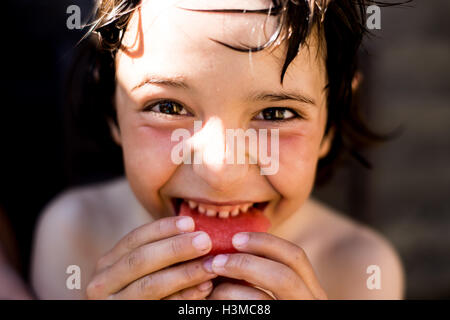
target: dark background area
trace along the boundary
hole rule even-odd
[[[370,152],[368,156],[374,168],[369,171],[351,160],[337,173],[329,184],[315,191],[315,196],[352,217],[373,227],[387,237],[397,249],[404,263],[407,280],[407,298],[450,298],[450,44],[449,40],[450,20],[450,2],[446,0],[421,1],[416,0],[410,8],[381,8],[382,27],[365,44],[369,53],[362,55],[362,69],[364,73],[361,98],[369,121],[376,130],[389,132],[401,126],[403,130],[399,137]],[[83,34],[82,30],[70,30],[66,27],[67,7],[74,4],[81,8],[83,23],[90,17],[93,0],[15,0],[7,2],[3,47],[3,96],[0,114],[0,137],[2,145],[0,160],[0,205],[7,213],[18,242],[23,277],[28,280],[32,238],[36,220],[45,205],[58,193],[71,186],[101,180],[119,173],[117,154],[104,149],[70,125],[70,114],[64,106],[64,86],[76,44]]]

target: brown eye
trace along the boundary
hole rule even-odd
[[[273,107],[271,108],[266,108],[256,115],[254,119],[258,120],[275,121],[281,121],[288,120],[299,117],[299,115],[295,112],[287,108],[281,108],[283,107],[277,108]]]
[[[188,113],[186,109],[179,104],[173,101],[160,101],[156,103],[149,106],[145,108],[145,111],[149,111],[157,113],[161,113],[171,115],[188,115]]]

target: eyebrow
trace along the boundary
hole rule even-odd
[[[268,101],[273,102],[291,100],[299,102],[305,104],[316,105],[314,100],[301,93],[289,91],[274,92],[270,91],[260,91],[251,93],[244,99],[247,101]],[[170,77],[158,75],[148,75],[137,85],[130,90],[133,91],[145,86],[149,84],[152,85],[152,84],[177,88],[188,90],[192,88],[187,82],[185,77],[181,76],[170,76]]]
[[[273,102],[289,100],[297,101],[304,104],[316,105],[314,100],[301,93],[295,92],[289,92],[285,91],[277,92],[261,91],[263,92],[255,92],[250,94],[246,99],[248,101],[268,101]]]
[[[157,75],[159,76],[153,75],[148,75],[137,85],[130,90],[132,91],[136,90],[144,86],[149,84],[153,84],[172,87],[177,88],[187,89],[191,89],[192,88],[188,85],[183,76],[174,76],[168,77]]]

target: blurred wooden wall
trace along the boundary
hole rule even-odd
[[[409,8],[381,8],[382,28],[373,33],[377,36],[365,42],[369,55],[364,57],[364,103],[369,109],[367,113],[374,128],[387,132],[401,126],[403,131],[400,137],[371,152],[370,159],[374,166],[373,171],[367,171],[351,163],[337,175],[330,185],[315,192],[316,196],[352,216],[374,227],[387,237],[399,251],[405,265],[407,280],[407,298],[450,298],[450,41],[450,2],[446,0],[423,1],[415,0]]]

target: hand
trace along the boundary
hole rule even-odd
[[[234,234],[233,245],[240,253],[217,255],[209,266],[214,273],[224,277],[245,280],[254,286],[249,286],[231,283],[223,283],[214,288],[208,299],[255,300],[278,299],[327,299],[327,295],[322,288],[306,255],[302,248],[290,242],[267,233],[250,232]]]
[[[87,286],[86,295],[90,299],[202,299],[209,295],[212,289],[211,279],[215,278],[217,275],[208,272],[203,268],[204,257],[211,249],[211,240],[205,232],[189,232],[194,230],[194,221],[189,217],[168,217],[142,226],[132,231],[123,238],[104,256],[98,261],[94,277]],[[188,260],[192,261],[182,263]]]

